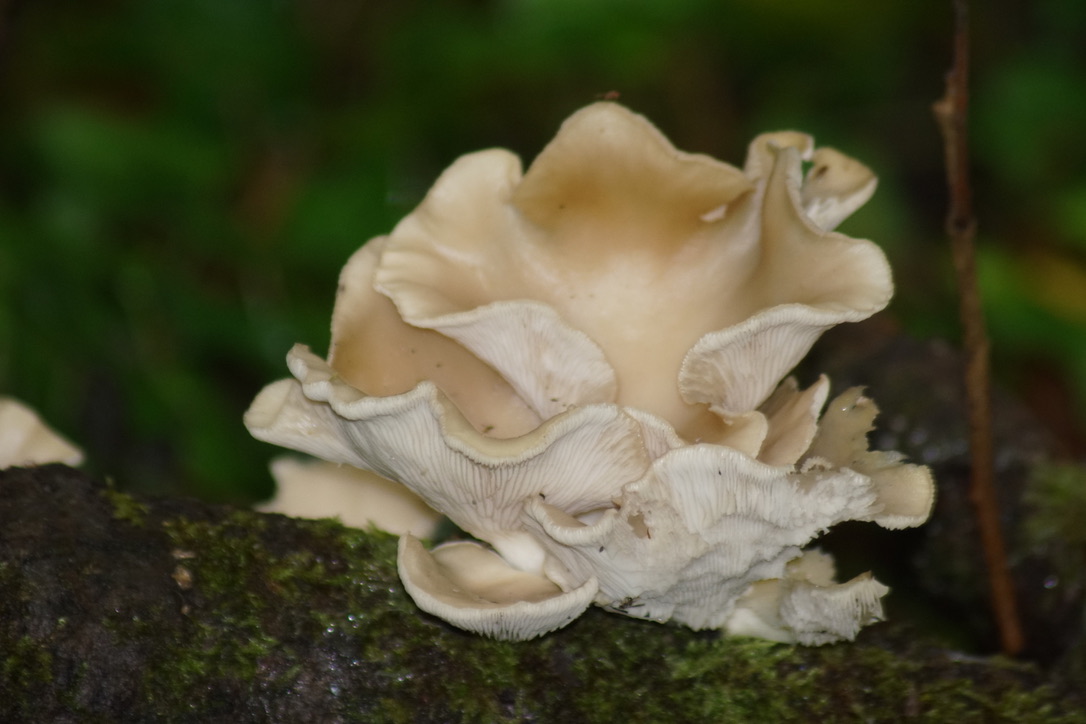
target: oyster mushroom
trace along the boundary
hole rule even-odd
[[[27,466],[58,462],[73,466],[81,464],[84,456],[81,451],[46,425],[36,413],[24,404],[10,397],[0,397],[0,469],[13,466]]]
[[[868,453],[865,436],[876,409],[857,391],[846,391],[822,417],[830,385],[824,376],[805,390],[786,375],[828,326],[865,318],[885,307],[893,291],[888,264],[876,245],[831,231],[874,192],[875,178],[866,167],[797,133],[768,134],[753,140],[744,169],[676,150],[648,121],[613,103],[597,103],[573,115],[525,174],[516,156],[498,149],[463,156],[440,177],[423,202],[388,235],[365,244],[341,274],[327,362],[299,344],[287,356],[293,377],[267,386],[245,415],[253,436],[399,482],[480,541],[448,544],[429,552],[412,536],[401,539],[398,571],[418,606],[462,628],[501,638],[528,639],[565,625],[592,603],[631,616],[812,644],[853,637],[861,626],[880,617],[884,588],[868,576],[835,585],[830,564],[802,547],[843,520],[868,520],[890,528],[917,525],[927,517],[935,491],[929,471],[888,453]]]

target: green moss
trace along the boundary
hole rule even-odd
[[[809,705],[820,697],[813,685],[814,674],[808,667],[795,665],[793,659],[794,647],[753,639],[722,639],[705,642],[698,642],[671,657],[672,677],[680,682],[690,682],[683,690],[695,693],[696,699],[687,697],[686,709],[700,714],[710,720],[747,721],[755,720],[782,721],[795,714],[796,705]],[[788,697],[780,697],[780,691],[788,691]]]
[[[980,659],[956,659],[937,649],[925,650],[910,636],[881,625],[864,634],[858,643],[808,649],[634,620],[592,609],[567,628],[531,642],[499,642],[464,633],[418,611],[397,581],[395,537],[345,528],[334,521],[295,521],[238,510],[206,509],[184,518],[165,514],[152,504],[141,511],[145,531],[154,530],[168,556],[164,573],[174,572],[167,595],[172,607],[149,612],[145,618],[112,621],[109,628],[124,646],[154,641],[139,669],[138,713],[145,719],[408,722],[455,721],[699,722],[835,721],[916,719],[920,721],[1080,721],[1032,667]],[[6,682],[18,668],[20,691],[31,684],[25,677],[45,676],[54,662],[30,641],[4,661]]]
[[[1070,679],[1086,680],[1086,467],[1066,464],[1048,464],[1035,467],[1025,497],[1025,514],[1018,549],[1023,562],[1020,567],[1029,584],[1032,617],[1040,629],[1033,637],[1049,644],[1059,655],[1059,666]]]
[[[166,520],[163,524],[179,567],[184,568],[191,582],[185,592],[183,640],[147,674],[146,692],[165,713],[212,686],[249,690],[256,679],[274,671],[272,686],[289,690],[303,673],[297,663],[302,651],[323,638],[342,640],[363,629],[378,649],[382,637],[373,636],[396,609],[387,585],[380,584],[394,568],[395,539],[386,535],[372,535],[348,529],[332,521],[298,522],[292,538],[282,538],[282,526],[269,527],[269,517],[246,511],[234,511],[221,520]],[[368,659],[378,660],[382,651],[358,651]],[[162,698],[163,689],[170,691],[167,701]]]
[[[41,646],[37,640],[27,635],[12,636],[5,630],[0,630],[0,691],[33,691],[52,682],[52,656],[48,648]],[[0,593],[4,595],[3,603],[8,603],[21,597],[18,572],[15,567],[6,561],[0,561]],[[14,614],[5,605],[0,611],[0,616]]]
[[[48,649],[40,646],[37,641],[27,635],[13,642],[5,642],[3,658],[0,662],[0,679],[4,684],[4,691],[22,691],[49,683],[52,679],[52,657]]]
[[[138,501],[131,496],[117,490],[114,485],[110,484],[102,490],[102,494],[112,507],[114,519],[124,521],[136,526],[143,526],[149,510],[147,505]]]
[[[1045,548],[1051,551],[1062,578],[1081,583],[1086,574],[1086,468],[1075,465],[1054,465],[1038,465],[1034,470],[1025,498],[1029,512],[1023,527],[1027,545],[1034,548]]]
[[[1040,675],[1032,666],[1014,663],[954,657],[940,651],[914,650],[904,654],[873,646],[841,644],[818,650],[794,649],[791,660],[808,660],[808,684],[815,695],[804,704],[807,715],[823,720],[833,720],[846,712],[857,720],[879,721],[917,718],[927,721],[985,722],[990,721],[1078,721],[1072,714],[1060,719],[1053,710],[1058,698],[1050,688],[1026,686],[1022,682]]]

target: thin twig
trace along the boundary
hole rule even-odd
[[[976,517],[987,567],[992,605],[1003,651],[1011,656],[1021,651],[1024,641],[1002,535],[994,479],[990,400],[989,345],[977,281],[974,238],[976,229],[969,172],[968,131],[969,32],[967,0],[953,0],[955,22],[953,64],[947,76],[945,97],[935,103],[933,109],[944,139],[950,200],[947,223],[958,287],[966,359],[965,383],[968,402],[972,467],[970,498]]]

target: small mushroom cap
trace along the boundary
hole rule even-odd
[[[767,434],[757,453],[751,456],[769,465],[793,465],[809,447],[816,434],[820,415],[828,396],[830,380],[823,374],[813,386],[801,391],[794,377],[786,378],[758,411],[767,419]]]
[[[81,464],[83,460],[83,452],[46,425],[36,413],[24,404],[10,397],[0,397],[0,469],[13,466],[27,466],[58,462],[73,466]]]
[[[886,528],[895,529],[919,526],[929,518],[935,499],[935,486],[930,467],[904,463],[899,453],[868,450],[867,433],[873,429],[878,410],[873,400],[863,395],[862,388],[854,387],[842,393],[831,401],[821,419],[817,433],[801,464],[806,469],[847,467],[872,478],[880,505],[868,519]]]
[[[412,536],[406,535],[400,538],[398,564],[400,576],[408,593],[420,608],[460,628],[491,637],[507,640],[528,640],[568,625],[592,603],[597,587],[595,579],[591,579],[568,591],[564,591],[545,577],[512,568],[496,553],[474,542],[460,542],[445,544],[429,552]]]
[[[843,584],[834,583],[834,567],[832,557],[817,550],[811,550],[789,563],[785,574],[782,578],[756,582],[737,602],[724,627],[732,635],[750,636],[788,643],[800,643],[806,645],[821,645],[841,640],[853,640],[863,626],[882,619],[881,599],[890,590],[866,572]]]
[[[424,538],[432,537],[443,516],[435,511],[406,487],[368,471],[350,466],[284,456],[274,460],[270,467],[277,484],[277,494],[272,500],[257,507],[258,511],[304,518],[339,518],[344,525],[360,528],[372,526],[396,535],[409,534]]]

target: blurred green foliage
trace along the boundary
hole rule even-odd
[[[223,500],[252,501],[272,489],[264,464],[274,450],[248,439],[240,416],[260,386],[285,374],[283,356],[295,341],[324,349],[338,269],[359,244],[390,229],[454,157],[477,148],[505,145],[530,160],[570,112],[609,92],[652,119],[681,147],[741,163],[748,139],[765,130],[796,126],[865,161],[881,175],[880,193],[845,229],[883,244],[894,264],[900,288],[892,312],[912,332],[957,337],[956,308],[942,226],[945,200],[941,145],[929,106],[941,94],[949,53],[949,3],[749,0],[372,0],[80,0],[1,4],[0,53],[0,392],[17,395],[88,450],[92,467],[115,475],[123,486]],[[1076,137],[1086,122],[1086,4],[1073,0],[993,1],[975,7],[974,151],[983,276],[999,370],[1079,442],[1086,391],[1086,147]]]

